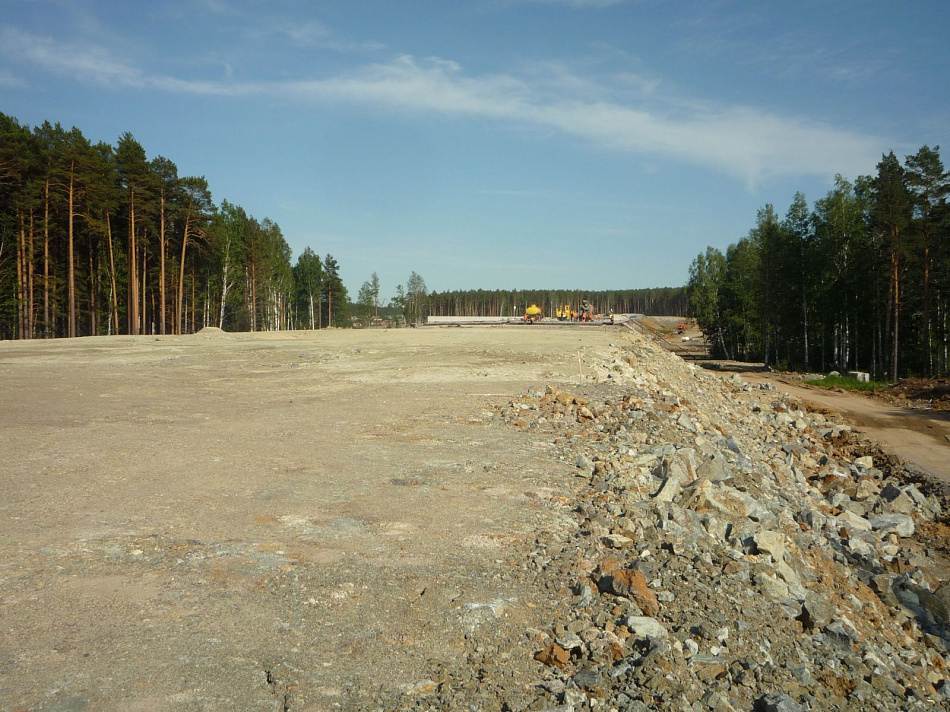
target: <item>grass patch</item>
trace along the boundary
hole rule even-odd
[[[840,389],[848,391],[871,392],[877,392],[885,390],[889,387],[888,383],[875,381],[863,382],[856,379],[843,376],[828,376],[818,379],[804,380],[805,384],[828,389]]]

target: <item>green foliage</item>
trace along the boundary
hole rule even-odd
[[[423,278],[414,271],[412,271],[406,285],[405,306],[405,316],[407,323],[413,324],[418,323],[422,323],[429,314],[429,299]]]
[[[396,294],[391,298],[389,306],[405,319],[407,300],[405,290],[402,284],[396,286]]]
[[[947,205],[950,181],[936,150],[924,146],[902,166],[892,152],[882,158],[874,177],[859,177],[853,183],[838,175],[833,188],[809,210],[803,194],[797,194],[781,223],[770,205],[759,211],[753,230],[727,249],[722,269],[714,247],[697,256],[691,267],[687,291],[690,308],[718,356],[783,364],[807,370],[813,367],[870,371],[878,377],[902,372],[947,375],[950,350],[950,248],[950,212]]]
[[[848,391],[865,392],[878,392],[886,390],[889,386],[888,383],[877,381],[869,381],[865,382],[846,376],[833,376],[829,375],[818,379],[805,379],[804,384],[827,389],[839,389]]]
[[[243,208],[223,200],[219,209],[212,217],[207,236],[210,249],[210,266],[211,282],[220,292],[221,296],[218,314],[218,328],[234,330],[240,328],[242,307],[245,297],[244,282],[241,278],[241,267],[245,262],[247,253],[246,236],[248,218]]]
[[[686,287],[666,288],[594,291],[574,290],[465,290],[430,293],[426,300],[427,313],[443,316],[513,316],[523,314],[525,308],[533,304],[540,306],[545,314],[552,315],[565,304],[578,310],[583,299],[588,299],[594,306],[595,312],[603,314],[618,313],[641,313],[651,315],[666,315],[685,316],[687,311]],[[397,296],[392,299],[394,304],[401,298],[397,291]]]
[[[191,332],[212,324],[235,330],[280,329],[321,323],[320,300],[325,294],[322,262],[308,248],[294,270],[290,266],[291,251],[278,225],[268,219],[258,220],[225,199],[217,210],[204,177],[180,177],[173,161],[160,156],[149,160],[144,147],[128,132],[121,135],[114,147],[104,143],[92,146],[79,130],[45,122],[32,130],[0,112],[0,338],[25,338],[114,333]],[[346,295],[334,260],[335,280],[332,285],[334,320],[345,324]]]
[[[326,315],[326,322],[329,326],[342,327],[347,327],[351,325],[348,315],[348,293],[339,275],[339,266],[336,260],[331,254],[327,254],[323,263],[324,273],[324,286],[323,293],[327,310]]]
[[[374,309],[374,316],[378,316],[380,304],[379,300],[380,298],[380,281],[377,273],[373,271],[369,284],[369,291]]]
[[[298,325],[303,328],[316,329],[321,328],[324,324],[321,317],[322,299],[322,293],[324,286],[324,275],[323,264],[318,255],[308,246],[298,258],[297,264],[293,267],[294,282],[296,286],[296,307],[298,315]]]
[[[720,292],[724,286],[727,264],[725,256],[716,248],[708,247],[705,254],[699,254],[691,266],[686,291],[690,315],[696,318],[698,326],[706,333],[713,336],[720,349],[725,353],[725,343],[723,339],[723,331],[722,296]]]
[[[356,310],[356,315],[361,324],[365,327],[370,325],[376,312],[376,292],[372,281],[366,281],[362,285],[358,293],[357,300],[355,304]],[[377,291],[378,289],[378,278],[377,280]]]

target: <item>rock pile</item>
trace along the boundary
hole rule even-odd
[[[536,587],[549,593],[550,626],[525,632],[526,645],[535,651],[536,684],[505,696],[496,708],[535,710],[768,710],[910,710],[950,708],[950,586],[947,582],[947,533],[941,501],[895,459],[862,440],[837,418],[808,410],[766,384],[754,387],[736,375],[722,377],[687,364],[635,334],[624,344],[584,354],[585,375],[566,391],[549,387],[500,408],[495,420],[551,438],[560,457],[573,464],[577,472],[564,525],[539,534],[526,566]],[[467,696],[450,684],[419,705],[428,709],[450,708]],[[477,682],[468,682],[469,700],[484,699]]]

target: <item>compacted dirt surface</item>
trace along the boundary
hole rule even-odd
[[[824,389],[803,384],[801,379],[778,374],[747,372],[742,375],[751,382],[772,381],[780,389],[809,403],[816,410],[825,410],[839,413],[856,425],[859,431],[911,463],[950,485],[950,417],[944,407],[934,407],[935,403],[919,398],[874,397],[858,393]]]
[[[0,710],[59,712],[181,710],[529,712],[688,710],[696,712],[941,709],[950,701],[950,570],[946,492],[820,406],[808,407],[767,383],[697,369],[624,326],[534,326],[228,334],[213,329],[188,337],[111,337],[0,343]]]
[[[511,428],[488,428],[489,409],[532,387],[577,376],[581,351],[611,338],[603,328],[564,330],[518,327],[228,334],[213,331],[185,337],[105,337],[0,344],[0,710],[360,709],[362,696],[390,690],[409,694],[432,683],[421,676],[428,663],[453,660],[487,626],[507,622],[521,631],[539,614],[503,574],[510,553],[531,543],[533,532],[553,515],[549,488],[574,468],[553,462],[547,444]]]

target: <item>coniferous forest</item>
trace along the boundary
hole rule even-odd
[[[204,176],[180,176],[173,160],[160,156],[149,158],[145,148],[128,132],[113,145],[90,142],[79,129],[46,123],[31,128],[0,112],[0,340],[119,334],[183,334],[211,326],[236,331],[308,329],[351,325],[350,313],[379,314],[379,287],[376,275],[364,285],[356,304],[351,304],[333,255],[321,257],[308,247],[292,266],[291,251],[278,225],[267,218],[259,219],[225,199],[216,205]],[[515,315],[534,302],[551,314],[566,304],[578,308],[583,298],[591,301],[597,311],[684,315],[687,307],[684,288],[597,291],[559,290],[472,290],[428,293],[421,277],[414,272],[389,303],[413,323],[429,315]]]
[[[276,223],[247,214],[240,206],[224,200],[216,206],[208,182],[201,176],[180,176],[173,160],[160,156],[148,159],[145,148],[128,132],[113,145],[91,142],[78,130],[47,123],[31,128],[0,112],[0,339],[21,339],[113,334],[187,334],[208,326],[247,331],[310,328],[349,324],[349,303],[336,260],[329,254],[322,259],[308,247],[291,266],[291,251]]]
[[[711,246],[692,262],[687,288],[690,308],[717,356],[806,371],[835,369],[869,371],[876,380],[913,375],[928,377],[947,376],[950,347],[950,217],[947,202],[950,184],[937,147],[924,146],[901,162],[892,151],[881,159],[875,176],[862,176],[852,182],[838,175],[833,188],[810,208],[803,194],[797,193],[783,217],[769,204],[759,210],[751,232],[723,252]]]
[[[688,306],[685,289],[680,287],[587,291],[579,290],[465,290],[446,292],[433,292],[429,297],[429,313],[441,316],[515,316],[523,314],[526,307],[536,303],[547,317],[554,315],[557,309],[567,306],[579,310],[582,301],[587,300],[592,304],[596,313],[639,313],[655,315],[685,316]]]

